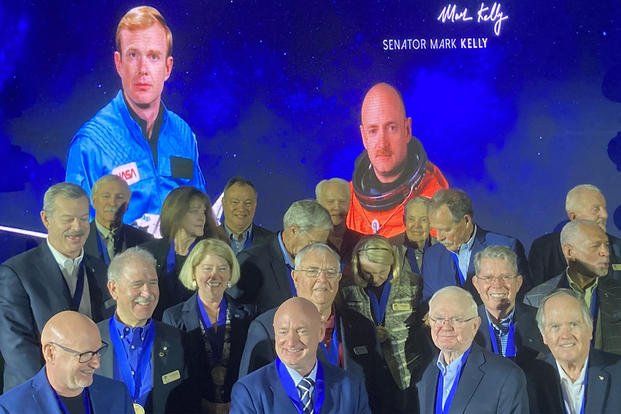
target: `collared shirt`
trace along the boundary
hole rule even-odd
[[[98,231],[102,237],[105,241],[108,254],[109,258],[114,257],[114,234],[111,230],[106,228],[102,225],[95,219],[95,224]]]
[[[475,223],[473,232],[470,238],[466,243],[462,244],[456,254],[458,258],[459,267],[463,280],[467,280],[468,271],[472,250],[472,248],[477,230],[476,224]]]
[[[580,414],[586,388],[585,380],[586,378],[586,369],[588,365],[588,355],[579,376],[575,382],[571,380],[560,365],[556,362],[560,378],[560,382],[564,405],[566,413],[571,414]]]
[[[123,98],[124,100],[130,115],[134,120],[140,127],[144,137],[149,143],[152,151],[154,162],[157,167],[157,145],[162,124],[163,120],[164,105],[160,102],[159,110],[156,118],[152,127],[151,136],[148,135],[147,126],[147,121],[139,117],[137,113],[133,110],[127,101],[123,92]]]
[[[442,402],[443,408],[446,403],[447,398],[460,370],[461,370],[463,358],[463,353],[457,358],[448,365],[445,364],[442,352],[440,352],[436,364],[443,378]]]
[[[285,263],[290,270],[294,270],[294,263],[291,257],[285,247],[282,238],[282,232],[278,232],[278,235],[277,235],[280,248],[282,253],[285,260]]]
[[[284,364],[296,387],[299,383],[304,377],[295,370],[291,368]],[[310,373],[305,377],[312,379],[314,384],[316,382],[317,368],[318,366],[316,361],[314,366]],[[315,386],[313,385],[309,391],[309,392],[312,397],[314,390]]]
[[[238,239],[233,232],[229,229],[225,221],[223,226],[226,233],[228,237],[231,242],[231,247],[236,255],[245,248],[247,240],[251,239],[252,224],[244,231],[241,233]]]
[[[508,341],[508,330],[513,318],[515,310],[515,306],[507,317],[500,320],[498,324],[494,323],[492,318],[486,308],[486,315],[489,323],[491,323],[494,332],[497,338],[489,338],[493,341],[499,339],[501,344],[502,356],[506,356],[507,347]]]
[[[598,286],[599,278],[594,278],[593,282],[584,289],[579,286],[573,281],[567,270],[566,270],[565,274],[567,275],[567,278],[570,289],[579,294],[584,300],[586,304],[589,309],[591,308],[592,299],[596,291]],[[601,318],[599,318],[599,309],[597,309],[597,315],[592,315],[592,317],[595,317],[594,336],[594,344],[597,349],[601,348],[603,339],[603,334],[601,328]]]
[[[77,280],[80,266],[84,256],[84,249],[82,249],[79,256],[74,259],[68,258],[53,247],[51,243],[47,240],[47,244],[55,260],[59,266],[64,279],[69,289],[70,294],[73,296],[77,286]],[[92,318],[92,314],[90,294],[88,283],[88,279],[85,268],[83,290],[78,311],[83,314]]]

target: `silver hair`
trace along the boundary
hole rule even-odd
[[[52,186],[45,192],[43,202],[43,210],[48,214],[52,214],[55,208],[56,198],[61,197],[76,200],[84,197],[88,200],[88,195],[81,187],[75,184],[66,182],[58,183]]]
[[[599,230],[601,230],[597,223],[593,221],[580,219],[576,219],[565,224],[560,234],[560,241],[561,247],[568,243],[576,243],[578,238],[581,233],[581,227],[584,226],[596,228]]]
[[[456,286],[447,286],[439,290],[434,293],[429,301],[429,306],[430,310],[432,306],[435,301],[436,301],[438,296],[442,295],[447,293],[462,296],[468,303],[467,308],[473,316],[478,315],[477,305],[471,293],[463,288]]]
[[[603,198],[604,196],[599,188],[591,184],[580,184],[570,189],[566,196],[565,204],[565,208],[567,213],[574,212],[580,208],[581,200],[580,194],[586,191],[590,191],[599,193]]]
[[[91,192],[91,197],[94,198],[99,191],[101,186],[108,183],[115,182],[121,185],[127,193],[131,194],[130,188],[126,181],[119,177],[113,174],[108,174],[110,175],[105,175],[98,179],[93,186]]]
[[[576,299],[579,305],[583,319],[583,320],[592,330],[593,322],[590,311],[581,295],[570,289],[562,288],[556,290],[545,297],[540,304],[536,315],[536,319],[539,330],[543,334],[545,326],[545,304],[550,299],[557,296],[567,296]]]
[[[340,256],[330,247],[324,243],[313,243],[301,249],[295,256],[294,263],[295,269],[299,269],[304,258],[307,254],[316,251],[321,251],[326,253],[331,256],[338,266],[340,266]]]
[[[345,180],[336,177],[334,178],[326,179],[321,181],[316,185],[315,190],[315,196],[318,200],[325,189],[326,184],[338,184],[342,186],[347,193],[347,197],[349,198],[351,194],[350,192],[349,183]]]
[[[480,273],[480,263],[482,259],[495,259],[504,260],[509,266],[511,271],[514,275],[518,274],[517,256],[513,250],[506,246],[492,245],[477,253],[476,254],[474,259],[475,273],[478,274]]]
[[[283,228],[288,228],[293,226],[297,226],[304,232],[316,229],[331,231],[333,227],[331,218],[327,210],[314,200],[307,199],[293,202],[286,212],[283,218]]]
[[[128,265],[135,262],[142,262],[153,266],[154,271],[157,267],[156,260],[150,252],[140,247],[132,247],[117,255],[112,259],[108,268],[107,277],[108,275],[108,281],[113,281],[117,282],[119,281]]]

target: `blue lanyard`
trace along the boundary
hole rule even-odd
[[[443,395],[444,375],[441,371],[438,376],[438,380],[436,392],[435,414],[445,414],[449,413],[450,409],[461,375],[466,364],[468,356],[469,356],[470,348],[462,355],[461,368],[457,373],[450,391],[443,408]]]
[[[224,346],[225,329],[228,305],[225,297],[223,296],[219,305],[219,311],[215,329],[212,329],[213,326],[202,302],[198,294],[196,296],[201,319],[208,339],[215,357],[219,361],[221,360]],[[220,329],[217,327],[223,327]]]
[[[80,305],[84,288],[85,271],[84,266],[82,262],[79,267],[76,286],[74,293],[72,297],[72,310],[77,311],[79,310]]]
[[[373,317],[374,321],[377,326],[381,325],[384,323],[387,307],[387,305],[391,289],[392,271],[388,277],[382,289],[381,297],[378,301],[378,299],[375,292],[372,288],[368,287],[366,289],[367,294],[369,298]]]
[[[464,286],[466,282],[466,275],[463,274],[460,267],[459,258],[458,254],[454,252],[449,252],[449,253],[453,259],[459,279],[457,282],[458,282],[458,286]]]
[[[411,271],[415,273],[420,274],[420,270],[418,266],[418,263],[416,259],[415,248],[413,247],[408,247],[406,251],[407,257],[410,264]]]
[[[176,261],[176,254],[174,240],[171,239],[170,244],[170,248],[167,257],[166,264],[167,272],[169,275],[173,273],[175,269]],[[188,250],[188,255],[192,250],[196,243],[197,243],[198,239],[195,239],[191,244]]]
[[[333,366],[340,367],[339,360],[339,342],[337,336],[337,320],[335,315],[335,321],[329,350],[323,341],[319,344],[324,351],[327,359]]]
[[[496,331],[491,322],[490,321],[488,325],[489,333],[491,341],[492,349],[494,353],[502,356],[512,358],[516,356],[515,335],[515,327],[514,322],[515,321],[511,320],[507,336],[507,343],[505,352],[502,352],[502,349],[499,349],[499,340],[501,346],[501,341],[500,337],[496,335]]]
[[[296,387],[286,367],[277,357],[275,363],[280,381],[288,396],[294,405],[299,414],[304,414],[303,405],[301,401]],[[312,401],[313,403],[313,414],[320,414],[325,395],[325,385],[322,364],[317,360],[317,369],[313,395]]]
[[[103,260],[107,266],[108,265],[109,265],[111,259],[107,248],[107,244],[105,243],[103,238],[97,229],[97,237],[98,247],[102,255]]]
[[[119,334],[115,326],[114,317],[110,319],[109,325],[110,337],[113,347],[116,362],[124,382],[128,388],[129,392],[132,397],[133,401],[137,401],[141,394],[142,379],[146,372],[150,362],[155,333],[155,327],[153,323],[148,327],[138,365],[135,370],[135,375],[131,376],[131,368],[128,357]]]
[[[91,409],[90,396],[89,392],[88,387],[84,387],[82,394],[82,398],[84,410],[84,414],[91,414]],[[68,409],[60,397],[56,392],[56,391],[52,389],[55,395],[59,407],[63,414],[70,414]]]

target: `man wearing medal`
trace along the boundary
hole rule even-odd
[[[362,382],[356,377],[328,363],[317,360],[317,348],[325,334],[325,325],[317,308],[312,302],[299,297],[287,300],[279,307],[274,316],[275,346],[278,357],[276,361],[240,379],[234,386],[232,392],[231,414],[267,413],[272,414],[296,413],[301,414],[320,414],[341,413],[356,414],[371,413],[365,388]]]
[[[191,413],[200,411],[200,396],[190,378],[189,370],[195,365],[190,360],[190,356],[195,354],[180,330],[151,319],[159,298],[158,278],[156,271],[156,261],[150,253],[138,247],[129,249],[113,258],[108,269],[108,288],[117,305],[115,316],[103,321],[98,324],[103,340],[110,344],[110,350],[101,359],[101,374],[124,382],[133,401],[136,414],[144,414]]]
[[[41,335],[42,351],[46,365],[33,377],[21,385],[0,396],[0,413],[24,414],[41,413],[82,414],[112,413],[117,414],[133,414],[131,400],[123,383],[93,374],[100,367],[100,359],[109,345],[102,341],[96,324],[86,316],[74,311],[62,311],[51,317],[44,327]]]
[[[524,374],[519,367],[509,360],[489,352],[472,342],[481,322],[477,312],[477,305],[469,292],[456,286],[450,286],[441,289],[433,295],[429,302],[429,311],[427,318],[434,344],[440,351],[438,357],[427,366],[420,381],[417,385],[420,409],[421,413],[445,414],[458,412],[462,414],[496,413],[515,414],[528,413],[528,399]]]
[[[483,303],[479,308],[479,315],[482,321],[475,339],[476,343],[488,350],[505,357],[511,358],[521,367],[530,360],[536,358],[539,352],[547,352],[536,324],[536,308],[517,302],[516,297],[522,283],[522,278],[517,269],[517,257],[513,251],[505,246],[490,246],[476,254],[474,261],[476,273],[472,281]]]
[[[591,343],[593,336],[593,323],[589,309],[578,293],[568,289],[560,289],[545,297],[537,313],[537,322],[545,343],[551,351],[542,359],[535,360],[526,370],[531,414],[583,414],[587,413],[614,414],[621,412],[621,364],[619,356],[593,349]]]

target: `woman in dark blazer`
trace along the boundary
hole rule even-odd
[[[251,306],[238,304],[224,291],[239,281],[240,269],[234,253],[227,243],[217,239],[206,239],[197,243],[188,256],[179,276],[180,281],[186,288],[194,290],[194,294],[186,301],[170,308],[165,311],[163,317],[164,322],[187,332],[196,340],[201,342],[200,349],[204,350],[201,360],[203,365],[198,368],[202,377],[200,382],[202,390],[204,413],[229,413],[231,386],[237,381],[241,356],[245,343],[250,322],[254,315]]]

